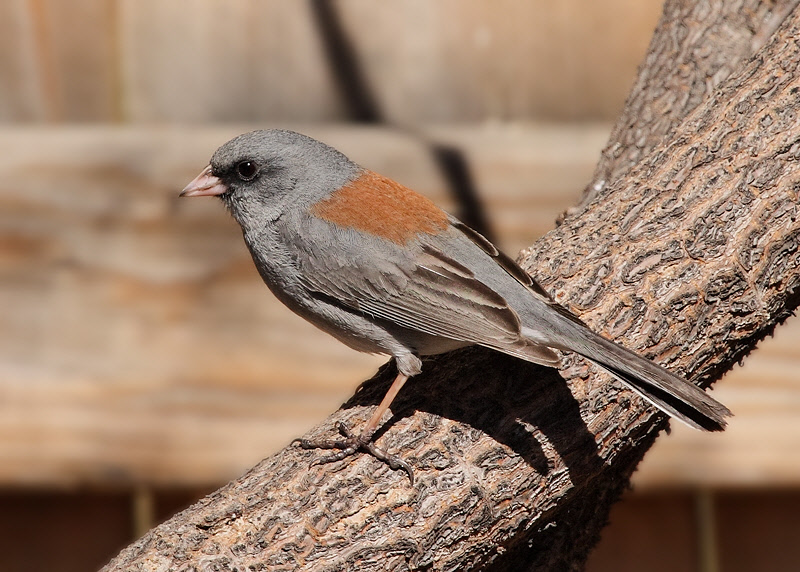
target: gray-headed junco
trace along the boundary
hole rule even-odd
[[[412,475],[409,465],[376,448],[371,440],[386,409],[408,378],[422,371],[420,357],[476,344],[545,366],[559,366],[559,357],[551,348],[578,353],[608,371],[661,410],[695,428],[713,431],[722,430],[730,411],[699,388],[663,368],[598,335],[567,310],[555,303],[514,261],[497,250],[488,240],[410,189],[355,164],[338,151],[312,138],[286,130],[264,130],[244,134],[224,144],[214,154],[209,165],[182,191],[181,196],[219,196],[241,226],[245,240],[259,273],[277,298],[302,317],[356,350],[393,356],[399,374],[373,415],[358,435],[340,426],[347,439],[325,443],[300,442],[304,446],[342,449],[320,461],[340,459],[362,448]]]

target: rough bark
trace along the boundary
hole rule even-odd
[[[651,151],[693,110],[703,101],[744,62],[763,46],[797,4],[799,0],[706,0],[667,0],[661,17],[622,112],[615,123],[607,144],[602,153],[592,179],[585,189],[583,199],[576,209],[603,193],[606,188]]]
[[[309,466],[319,453],[287,447],[241,477],[160,526],[121,553],[105,570],[461,570],[580,569],[614,503],[640,459],[666,424],[665,417],[585,363],[567,355],[561,371],[547,369],[474,347],[424,361],[423,370],[401,393],[378,443],[412,463],[418,479],[412,488],[404,475],[363,454],[328,466]],[[560,301],[580,314],[592,327],[706,387],[731,367],[797,307],[800,281],[798,194],[800,187],[800,134],[796,112],[800,103],[800,13],[794,11],[767,44],[672,130],[670,136],[603,192],[602,200],[591,200],[530,249],[524,264]],[[394,367],[386,366],[347,403],[307,436],[333,433],[336,422],[362,423],[390,383]]]

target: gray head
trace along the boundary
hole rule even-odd
[[[288,209],[309,206],[357,177],[361,168],[335,149],[307,136],[287,130],[259,130],[240,135],[221,146],[213,155],[209,166],[182,191],[181,196],[194,196],[215,195],[220,197],[244,230],[255,228],[277,218]]]

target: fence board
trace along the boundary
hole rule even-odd
[[[121,23],[123,82],[125,89],[125,116],[131,121],[243,121],[266,118],[317,120],[338,117],[340,109],[305,2],[238,0],[223,3],[213,0],[121,0]]]
[[[115,91],[117,87],[115,79],[114,4],[103,0],[78,0],[67,2],[55,0],[11,0],[0,5],[0,121],[110,121],[115,119]]]
[[[43,110],[43,105],[37,70],[37,54],[33,19],[24,0],[11,0],[0,3],[0,121],[24,121],[41,118]]]
[[[661,1],[612,0],[592,3],[580,0],[519,2],[512,0],[485,0],[466,2],[458,0],[417,0],[387,5],[366,0],[344,0],[339,3],[344,21],[366,69],[366,74],[388,119],[395,122],[500,120],[542,118],[562,120],[597,118],[612,119],[620,110],[660,13]]]
[[[74,0],[10,0],[0,5],[0,121],[122,121],[138,123],[277,120],[338,121],[348,117],[333,77],[312,2],[287,2],[279,0]],[[426,122],[528,119],[609,120],[619,111],[660,11],[661,0],[611,0],[589,3],[580,0],[520,2],[509,0],[417,0],[387,3],[364,0],[345,0],[331,3],[341,20],[345,43],[351,46],[384,120],[405,125]]]

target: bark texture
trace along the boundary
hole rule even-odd
[[[580,570],[627,478],[667,422],[663,416],[584,362],[568,355],[560,372],[536,366],[486,350],[471,348],[424,361],[423,370],[400,394],[378,443],[412,463],[418,479],[412,488],[404,475],[363,454],[328,466],[309,466],[319,453],[289,447],[155,529],[120,554],[105,570]],[[794,11],[764,47],[691,112],[667,137],[596,200],[590,200],[529,250],[524,265],[563,304],[578,312],[592,327],[706,387],[736,363],[797,306],[800,277],[798,202],[800,187],[800,73],[800,13]],[[389,364],[307,437],[333,433],[336,422],[363,423],[390,383],[394,368]]]
[[[592,180],[584,191],[584,197],[577,209],[599,195],[653,149],[693,110],[739,67],[764,45],[797,4],[799,0],[736,0],[667,0],[664,10],[623,110],[615,123],[607,145],[601,155]]]

